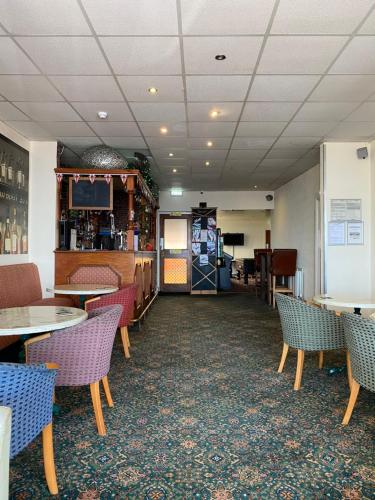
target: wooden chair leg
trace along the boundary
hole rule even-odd
[[[321,369],[323,368],[324,353],[323,351],[319,351],[318,358],[318,368]]]
[[[275,296],[276,288],[276,276],[272,276],[272,305],[274,309],[276,306],[276,300]]]
[[[109,407],[113,407],[114,405],[111,394],[107,376],[106,376],[102,378],[102,381],[104,389],[105,394],[107,401]]]
[[[129,346],[128,341],[128,330],[126,326],[122,327],[121,326],[120,332],[121,330],[121,335],[124,351],[125,356],[126,358],[130,358]]]
[[[352,389],[352,381],[353,381],[351,364],[350,355],[349,351],[346,351],[347,372],[348,382],[349,388]]]
[[[58,489],[56,475],[54,459],[53,440],[52,427],[52,423],[49,423],[42,431],[43,456],[44,462],[44,467],[47,484],[51,495],[55,495],[58,494]]]
[[[104,422],[104,418],[103,416],[101,402],[99,388],[99,381],[90,384],[90,389],[93,405],[95,416],[97,427],[99,435],[103,436],[106,435],[106,430]]]
[[[281,358],[279,366],[277,371],[279,372],[277,373],[282,373],[285,363],[288,352],[289,347],[288,344],[284,343],[283,345],[283,349]]]
[[[295,379],[294,390],[299,390],[301,386],[302,375],[304,362],[304,354],[305,354],[303,350],[298,349],[297,356],[297,364],[296,375]]]
[[[349,400],[345,414],[342,423],[342,425],[348,425],[356,402],[360,387],[360,386],[356,380],[352,379],[351,391]]]

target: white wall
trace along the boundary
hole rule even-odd
[[[296,248],[298,252],[297,255],[297,266],[304,268],[304,298],[309,299],[314,295],[315,267],[315,201],[319,193],[319,166],[317,165],[301,175],[286,184],[275,191],[275,208],[271,216],[271,248]]]
[[[372,287],[371,273],[372,263],[372,212],[372,199],[375,195],[372,191],[371,166],[370,156],[366,159],[357,159],[356,148],[365,147],[371,148],[368,143],[352,142],[348,143],[327,143],[323,144],[324,152],[324,176],[325,234],[327,238],[327,229],[330,218],[330,203],[332,199],[362,199],[362,218],[364,222],[364,245],[358,246],[326,246],[325,266],[327,293],[333,296],[349,296],[352,300],[371,297]]]
[[[207,202],[207,207],[216,207],[221,210],[253,210],[271,209],[275,206],[273,201],[267,201],[264,197],[268,194],[275,194],[271,191],[206,191],[202,194],[198,191],[184,191],[182,197],[177,197],[171,196],[170,191],[161,191],[159,197],[160,211],[190,211],[192,207],[198,207],[200,202]]]
[[[265,230],[270,228],[270,219],[269,214],[265,211],[255,210],[233,211],[223,211],[219,210],[217,213],[217,226],[221,229],[222,233],[244,233],[244,246],[238,246],[234,247],[234,254],[235,258],[254,258],[254,248],[265,248]],[[224,246],[224,251],[233,256],[233,246]]]
[[[371,230],[371,274],[372,288],[371,293],[372,297],[375,297],[375,140],[370,145],[371,176]]]

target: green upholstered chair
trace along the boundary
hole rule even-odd
[[[346,411],[343,420],[343,426],[349,423],[356,400],[361,386],[371,391],[375,392],[375,321],[372,319],[367,319],[355,314],[347,313],[342,313],[342,319],[344,328],[346,345],[349,353],[352,373],[351,388],[350,396]]]
[[[295,391],[300,389],[303,369],[305,351],[315,351],[319,352],[319,366],[321,369],[323,362],[323,352],[328,350],[341,349],[345,347],[344,332],[341,319],[334,311],[330,311],[306,304],[305,302],[283,294],[276,293],[275,296],[278,309],[280,316],[283,335],[284,345],[278,372],[282,373],[289,348],[289,346],[298,350],[297,359],[297,367],[294,387]]]

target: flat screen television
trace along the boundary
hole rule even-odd
[[[73,178],[69,178],[69,209],[86,210],[113,210],[113,185],[112,178],[108,185],[105,179],[96,179],[92,184],[88,177],[86,178],[82,178],[76,183]]]
[[[224,245],[229,246],[243,246],[244,244],[244,233],[226,233],[222,236],[224,236]]]

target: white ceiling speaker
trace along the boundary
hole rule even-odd
[[[108,117],[108,113],[105,111],[99,111],[97,114],[100,119],[106,119]]]
[[[357,157],[360,159],[366,159],[368,156],[368,148],[366,147],[361,147],[363,148],[359,148],[355,151],[357,151]]]

